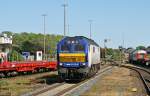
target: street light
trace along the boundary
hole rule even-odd
[[[90,28],[90,40],[92,37],[92,26],[93,20],[89,20]]]
[[[63,3],[64,11],[64,36],[66,36],[66,28],[67,30],[66,25],[67,25],[66,22],[67,24],[66,13],[66,9],[68,5],[67,4],[67,0],[64,0],[64,5]]]
[[[45,39],[45,34],[46,26],[45,28],[46,25],[45,20],[47,15],[45,14],[41,15],[43,16],[43,30],[44,36],[43,40],[44,38],[43,42],[44,46],[43,44],[44,49],[44,53],[43,56],[44,54],[43,59],[45,60],[46,59],[45,56],[46,46],[45,48],[46,43],[45,45],[46,42],[45,41],[46,37]]]

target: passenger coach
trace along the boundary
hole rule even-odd
[[[58,73],[62,80],[70,79],[80,79],[92,76],[100,69],[100,49],[99,45],[92,40],[82,36],[76,36],[74,37],[67,37],[63,38],[58,44],[57,46],[57,50],[58,68]]]

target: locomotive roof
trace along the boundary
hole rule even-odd
[[[136,50],[132,53],[140,53],[138,54],[145,53],[143,54],[148,53],[144,50]]]
[[[75,38],[82,39],[86,39],[89,43],[95,45],[99,47],[99,45],[93,40],[83,36],[75,36],[73,37],[65,37],[68,38],[72,39]]]

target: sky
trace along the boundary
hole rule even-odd
[[[141,45],[146,46],[150,45],[150,9],[150,0],[68,0],[67,15],[67,26],[69,26],[67,29],[67,36],[77,36],[81,35],[84,36],[89,37],[90,29],[90,25],[89,20],[92,20],[92,39],[94,40],[103,47],[104,45],[104,39],[110,39],[106,44],[107,47],[112,48],[118,48],[120,45],[126,48],[130,47],[134,47]],[[46,19],[46,34],[56,34],[63,35],[63,26],[64,20],[63,13],[63,9],[62,5],[64,4],[64,0],[0,0],[0,32],[5,31],[10,31],[19,33],[20,32],[26,32],[43,33],[43,19],[42,14],[47,14]]]

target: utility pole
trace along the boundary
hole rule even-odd
[[[67,0],[64,0],[64,5],[63,3],[64,11],[64,36],[66,36],[66,29],[67,29],[66,27],[67,23],[66,25],[67,21],[66,14],[66,9],[68,5],[67,4]]]
[[[89,19],[90,29],[90,39],[92,39],[92,22],[94,21],[90,20]]]
[[[45,28],[46,25],[45,20],[47,15],[45,14],[41,15],[43,16],[43,30],[44,36],[43,40],[44,38],[43,42],[44,46],[43,44],[44,50],[43,59],[45,60],[46,59],[45,55],[47,54],[45,54],[46,50],[46,46],[45,48],[46,42],[45,43],[46,37],[45,36],[46,26]]]

